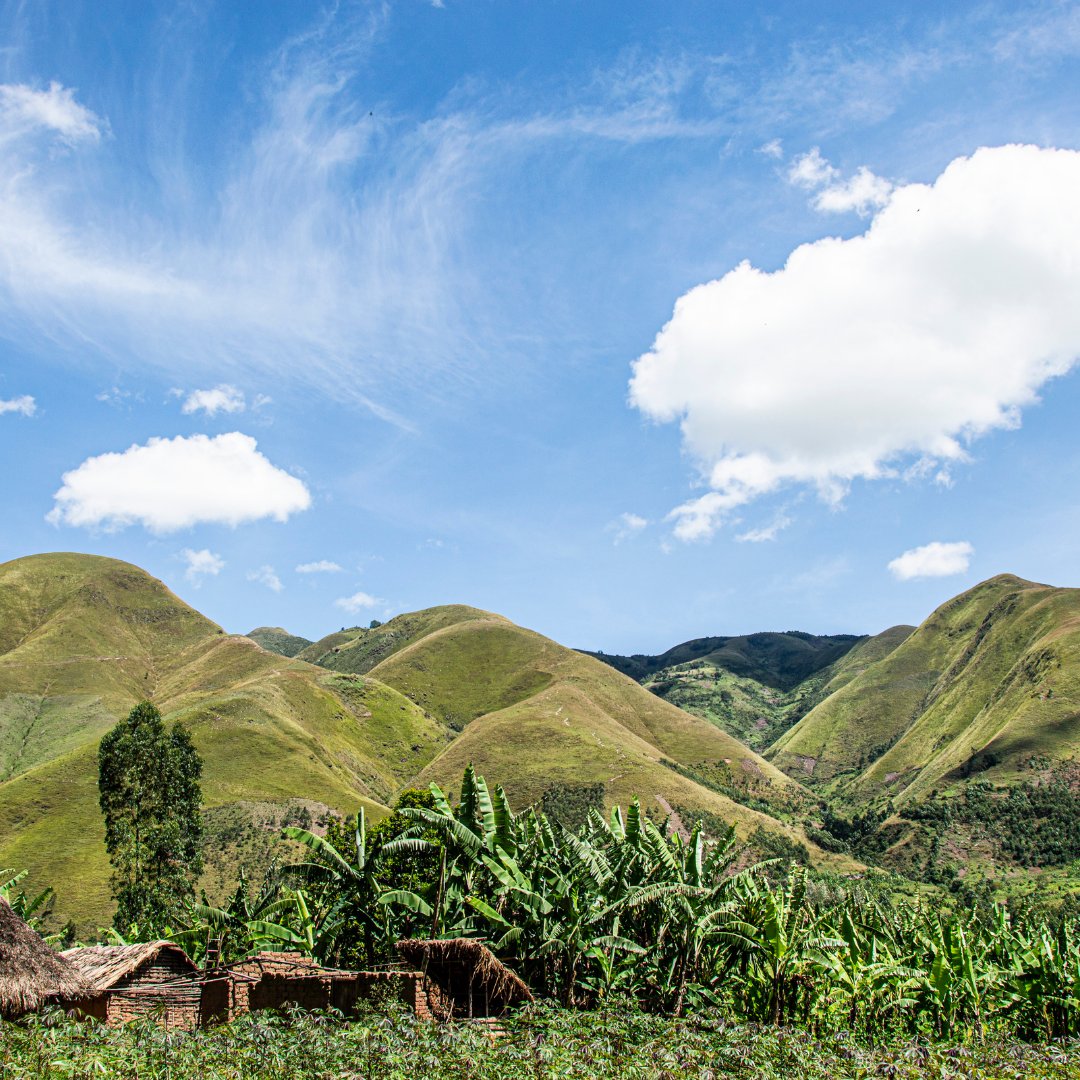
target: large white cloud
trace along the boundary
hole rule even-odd
[[[964,460],[968,441],[996,428],[1014,427],[1045,381],[1070,370],[1080,353],[1080,152],[1006,145],[954,160],[932,185],[910,184],[895,188],[864,234],[847,240],[828,238],[798,247],[776,273],[765,273],[744,262],[729,273],[682,296],[649,352],[634,363],[631,402],[656,421],[681,421],[685,445],[702,467],[712,491],[672,511],[676,535],[688,540],[710,536],[730,510],[790,483],[812,484],[830,503],[841,499],[854,479],[892,476],[904,461],[946,475],[949,463]]]
[[[157,533],[170,532],[202,523],[239,524],[265,518],[285,521],[291,514],[308,508],[312,500],[304,482],[271,464],[258,450],[255,438],[236,432],[211,437],[204,435],[151,439],[144,445],[133,445],[123,452],[95,455],[65,475],[48,520],[56,524],[117,529],[137,522]]]
[[[888,568],[895,578],[902,581],[933,577],[944,577],[966,572],[969,567],[971,557],[974,553],[974,547],[968,542],[942,542],[936,541],[907,551],[888,563]]]

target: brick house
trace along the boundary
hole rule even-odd
[[[202,974],[179,946],[171,942],[159,941],[119,946],[92,946],[68,950],[61,954],[81,975],[88,988],[87,994],[66,998],[62,1003],[65,1008],[109,1024],[115,1024],[150,1015],[169,1028],[193,1028],[202,1021]]]

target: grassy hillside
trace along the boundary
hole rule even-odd
[[[836,662],[863,639],[853,635],[818,636],[798,631],[783,633],[765,632],[733,637],[709,637],[696,639],[680,644],[657,656],[638,654],[628,656],[588,653],[638,681],[667,669],[698,662],[785,692],[793,689],[817,672]]]
[[[1052,588],[1005,575],[987,581],[943,605],[895,650],[842,685],[777,742],[767,756],[785,770],[857,803],[887,796],[897,804],[910,803],[937,789],[954,790],[974,776],[1005,785],[1019,781],[1032,761],[1069,762],[1080,749],[1080,590]]]
[[[110,906],[96,786],[96,756],[99,737],[138,701],[150,697],[168,718],[185,721],[205,762],[204,792],[209,808],[244,802],[282,804],[308,799],[348,813],[363,805],[379,816],[392,796],[449,742],[448,729],[393,689],[369,679],[329,672],[263,650],[248,638],[228,636],[141,570],[115,560],[67,554],[33,556],[0,567],[0,866],[29,867],[34,882],[56,884],[59,916],[75,915],[84,925],[107,921]]]
[[[496,616],[475,613],[419,637],[373,668],[370,674],[398,690],[462,734],[423,770],[419,779],[454,788],[470,761],[491,781],[504,784],[516,806],[538,801],[553,790],[597,786],[608,804],[637,795],[657,813],[677,812],[690,817],[703,811],[737,823],[744,834],[760,824],[775,829],[776,823],[752,807],[782,813],[803,804],[803,789],[720,729],[664,702],[612,668]]]
[[[504,782],[519,806],[556,789],[598,790],[608,803],[638,794],[657,812],[704,812],[739,822],[744,832],[758,827],[799,835],[752,807],[785,812],[806,797],[800,786],[718,729],[657,699],[609,667],[480,610],[456,605],[408,614],[375,629],[343,631],[304,648],[295,659],[264,649],[250,637],[227,635],[146,573],[125,563],[81,554],[33,556],[0,566],[0,865],[31,869],[33,883],[58,888],[57,916],[89,929],[109,921],[111,906],[96,787],[98,741],[138,700],[153,699],[168,720],[185,722],[205,763],[203,787],[210,844],[205,885],[219,895],[243,861],[266,861],[277,826],[299,814],[349,813],[364,805],[377,818],[400,789],[433,778],[452,788],[470,760],[494,782]],[[281,643],[284,630],[263,628],[270,643]]]
[[[314,643],[308,639],[297,635],[291,634],[282,627],[258,627],[245,635],[267,651],[291,658],[296,656],[305,649]]]

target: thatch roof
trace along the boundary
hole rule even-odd
[[[458,938],[442,940],[428,940],[414,939],[398,941],[397,950],[407,962],[426,974],[438,984],[452,985],[462,973],[477,987],[482,989],[489,998],[513,1006],[535,1000],[528,986],[481,942],[473,939]]]
[[[5,899],[0,896],[0,1014],[11,1016],[35,1009],[50,998],[73,996],[85,990],[82,975],[45,943],[11,908]]]
[[[181,958],[181,966],[193,974],[197,973],[197,968],[180,946],[164,940],[118,946],[90,946],[68,950],[60,954],[81,973],[91,993],[99,993],[114,987],[120,980],[136,971],[146,963],[155,959],[163,952],[171,952]]]

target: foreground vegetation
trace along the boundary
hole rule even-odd
[[[740,867],[745,850],[733,833],[710,841],[699,826],[689,835],[667,830],[632,805],[625,816],[616,808],[608,819],[593,811],[577,832],[558,825],[536,808],[514,815],[501,788],[493,792],[469,769],[456,806],[438,790],[414,792],[392,818],[367,831],[361,814],[354,836],[333,827],[325,838],[293,826],[283,832],[309,850],[309,860],[272,874],[257,891],[242,886],[226,908],[195,907],[186,925],[167,931],[195,956],[213,939],[226,959],[267,947],[298,949],[335,966],[363,968],[397,959],[394,944],[407,937],[481,938],[525,979],[537,995],[573,1008],[596,1009],[617,998],[649,1012],[679,1017],[719,1008],[731,1020],[875,1037],[883,1030],[936,1039],[980,1039],[989,1033],[1035,1041],[1080,1035],[1080,939],[1074,919],[1019,918],[993,903],[953,912],[891,895],[860,881],[813,882],[805,867],[773,860]]]
[[[232,1024],[193,1033],[166,1032],[149,1021],[111,1030],[54,1014],[22,1025],[0,1025],[0,1072],[10,1080],[53,1077],[88,1078],[119,1076],[153,1080],[276,1080],[280,1077],[356,1080],[412,1080],[435,1076],[443,1080],[525,1080],[547,1078],[611,1078],[619,1080],[732,1077],[759,1080],[861,1080],[868,1077],[929,1080],[960,1077],[976,1080],[1053,1080],[1075,1076],[1080,1048],[1074,1041],[1032,1046],[1000,1040],[964,1045],[882,1037],[875,1045],[859,1042],[842,1032],[818,1037],[802,1030],[731,1024],[713,1011],[679,1021],[620,1008],[587,1014],[538,1006],[506,1022],[499,1035],[473,1024],[433,1025],[399,1012],[366,1014],[346,1024],[331,1015],[283,1016],[256,1013]]]

